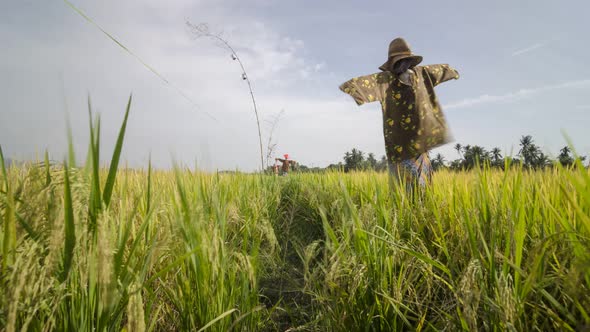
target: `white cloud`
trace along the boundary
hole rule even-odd
[[[212,29],[225,30],[224,35],[239,54],[252,80],[262,122],[266,115],[285,109],[290,120],[283,125],[284,132],[299,133],[305,129],[307,139],[297,138],[298,134],[283,135],[278,143],[295,154],[301,150],[300,159],[313,161],[318,152],[306,148],[331,131],[308,125],[297,116],[314,109],[316,116],[338,109],[329,99],[294,98],[292,90],[316,75],[322,64],[308,57],[304,42],[276,30],[260,20],[230,10],[224,11],[220,3],[183,1],[180,5],[150,1],[150,7],[142,6],[137,2],[120,6],[113,2],[97,4],[83,3],[82,9],[96,22],[199,105],[196,109],[176,91],[172,90],[139,62],[78,15],[66,7],[61,14],[65,16],[52,19],[42,38],[35,29],[21,29],[15,32],[21,37],[11,39],[11,47],[0,55],[4,77],[14,77],[18,80],[0,82],[0,109],[7,110],[0,113],[0,140],[8,154],[31,154],[49,147],[58,160],[65,151],[63,120],[63,107],[59,77],[63,72],[78,154],[82,157],[86,150],[87,128],[85,101],[87,93],[91,94],[96,108],[102,115],[104,158],[108,159],[109,149],[116,134],[126,98],[131,91],[135,94],[123,156],[133,165],[142,166],[150,153],[156,165],[169,166],[173,154],[177,161],[192,165],[195,157],[205,160],[200,164],[210,169],[239,167],[250,171],[258,166],[258,137],[249,93],[238,63],[231,60],[229,52],[218,47],[211,40],[193,40],[185,27],[186,14],[195,13],[210,20]],[[9,130],[8,125],[13,128],[32,128],[25,139],[17,130]],[[32,117],[39,119],[40,127],[34,127],[29,123]],[[218,119],[213,122],[201,113],[209,112]],[[35,21],[34,13],[27,13],[23,20]]]
[[[326,66],[325,62],[323,62],[315,64],[314,69],[315,72],[318,72],[322,70]]]
[[[537,43],[528,47],[518,50],[512,53],[512,56],[518,56],[532,51],[543,47],[548,43],[544,42],[542,43]]]
[[[446,109],[455,109],[466,108],[479,105],[494,103],[511,102],[533,96],[546,91],[568,88],[590,87],[590,80],[576,80],[567,82],[535,88],[527,88],[501,95],[490,95],[486,94],[473,98],[464,99],[460,101],[448,104],[443,107]]]
[[[336,88],[342,72],[329,43],[319,47],[315,35],[305,31],[311,27],[281,23],[282,3],[271,0],[251,0],[246,6],[239,0],[183,0],[168,2],[153,0],[103,1],[75,0],[85,12],[198,104],[195,108],[107,38],[60,2],[35,2],[35,11],[30,6],[7,12],[19,19],[0,21],[0,39],[4,38],[6,46],[0,54],[0,133],[0,143],[7,154],[30,154],[48,148],[59,161],[66,153],[60,73],[64,76],[76,145],[82,158],[87,146],[87,124],[86,94],[91,93],[96,109],[102,113],[103,143],[105,161],[116,136],[128,94],[133,91],[134,99],[123,156],[133,166],[144,166],[150,153],[156,166],[169,166],[173,154],[178,161],[191,165],[197,156],[206,167],[225,169],[237,167],[248,171],[258,167],[258,137],[249,93],[238,64],[231,60],[229,53],[208,40],[194,40],[187,31],[185,21],[210,23],[212,30],[221,30],[240,55],[252,80],[265,136],[264,119],[284,108],[285,112],[276,135],[279,152],[287,152],[306,164],[326,164],[340,160],[344,152],[354,147],[380,155],[384,152],[381,114],[378,103],[360,107]],[[449,104],[450,109],[525,98],[544,90],[538,88],[521,90],[503,95],[486,95]],[[312,13],[302,8],[299,15],[315,15],[327,27],[342,23],[344,17],[367,16],[361,11],[334,12],[330,6]],[[258,10],[257,5],[272,4],[272,10]],[[199,111],[210,112],[218,121],[210,120]],[[257,4],[253,10],[238,10],[233,6],[250,7]],[[325,73],[327,65],[332,73]],[[586,81],[575,81],[584,86]]]

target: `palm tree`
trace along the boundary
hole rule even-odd
[[[351,153],[347,151],[345,154],[343,159],[344,159],[345,170],[347,171],[352,168],[352,159],[353,161],[352,155]]]
[[[377,165],[377,161],[375,157],[374,153],[369,153],[367,159],[368,166],[372,169],[375,169]]]
[[[353,162],[356,168],[360,168],[362,165],[363,160],[364,162],[364,154],[362,151],[355,148],[353,148],[351,152],[353,158]]]
[[[432,167],[435,171],[441,168],[444,168],[445,166],[445,161],[443,156],[439,153],[438,153],[432,161]]]
[[[536,168],[540,168],[542,169],[550,165],[551,165],[551,161],[548,156],[547,156],[543,153],[539,151],[538,150],[537,158],[536,156],[534,167]]]
[[[462,147],[463,153],[464,154],[465,154],[469,153],[471,149],[471,145],[467,144],[469,145],[466,145]]]
[[[502,162],[502,158],[501,151],[498,147],[496,147],[491,150],[492,160],[492,165],[495,166],[501,166]]]
[[[453,170],[457,171],[462,169],[463,167],[463,162],[461,159],[457,159],[450,162],[449,167],[452,171]]]
[[[536,167],[539,162],[540,152],[538,148],[533,142],[532,136],[528,135],[522,137],[520,140],[520,144],[521,148],[518,153],[524,160],[524,165],[527,167]]]
[[[560,154],[558,156],[558,162],[562,165],[567,167],[573,165],[574,161],[574,159],[570,156],[571,150],[567,145],[560,150]]]
[[[523,154],[526,150],[528,148],[533,144],[532,136],[530,135],[525,135],[527,136],[522,136],[520,140],[520,144],[521,148],[518,154]]]
[[[345,165],[346,170],[357,170],[361,168],[362,168],[364,160],[364,153],[356,148],[352,148],[351,152],[346,152],[344,157]]]
[[[458,153],[461,159],[463,157],[461,153],[462,149],[462,145],[459,143],[457,143],[454,148],[455,148],[455,149]]]
[[[387,159],[385,155],[384,154],[378,162],[377,161],[376,170],[379,171],[383,171],[387,169],[388,167],[388,163]]]
[[[565,154],[568,155],[569,155],[570,152],[571,154],[571,149],[567,146],[563,147],[560,151],[560,152]]]
[[[463,146],[464,156],[462,163],[463,167],[468,169],[472,168],[478,164],[482,165],[483,163],[488,162],[490,158],[489,153],[485,148],[477,145],[472,146],[470,145]]]

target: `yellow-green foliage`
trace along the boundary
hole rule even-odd
[[[375,173],[293,175],[287,178],[253,175],[205,174],[186,170],[164,171],[119,170],[108,207],[102,202],[98,213],[89,213],[93,174],[82,170],[42,164],[9,168],[0,181],[0,215],[2,219],[0,329],[8,331],[25,330],[198,330],[204,327],[209,330],[355,330],[378,331],[419,329],[426,330],[576,330],[590,323],[590,183],[587,171],[558,169],[536,173],[515,169],[504,172],[487,170],[465,173],[437,172],[432,186],[421,194],[409,198],[399,185],[390,189],[388,175]],[[109,171],[103,168],[98,177],[106,180]]]

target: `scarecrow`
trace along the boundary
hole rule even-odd
[[[279,158],[275,158],[275,161],[280,161],[282,164],[280,168],[280,173],[278,173],[282,176],[287,176],[290,169],[290,166],[295,164],[297,162],[289,159],[289,155],[288,154],[284,154],[284,159]]]
[[[340,86],[341,90],[351,96],[359,106],[365,103],[380,102],[382,107],[384,138],[389,171],[397,180],[405,182],[409,191],[417,185],[423,186],[430,181],[431,167],[427,151],[452,141],[446,121],[434,90],[435,86],[451,79],[458,79],[459,75],[456,70],[445,64],[418,66],[422,61],[422,57],[412,53],[408,44],[403,38],[397,38],[389,44],[388,60],[379,68],[381,72],[351,79]]]

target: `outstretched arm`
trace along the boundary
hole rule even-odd
[[[452,79],[459,79],[459,74],[457,70],[451,67],[447,64],[439,64],[437,65],[428,65],[423,67],[428,75],[432,79],[433,86],[437,86],[439,84]]]
[[[352,97],[359,106],[363,104],[381,100],[383,96],[383,77],[379,74],[372,74],[351,79],[339,86],[339,89]]]

